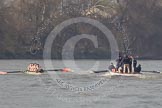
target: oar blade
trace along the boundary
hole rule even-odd
[[[0,75],[6,75],[7,73],[8,72],[4,72],[0,71]]]

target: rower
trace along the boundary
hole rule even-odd
[[[30,63],[27,69],[27,70],[32,72],[33,71],[35,70],[33,68],[34,64],[32,63]]]
[[[30,65],[29,63],[28,69],[27,67],[28,71],[37,73],[38,72],[43,72],[43,69],[41,69],[40,65],[36,63],[31,63]]]
[[[138,73],[142,72],[141,71],[141,66],[140,63],[137,67],[136,69],[135,67],[135,72]]]
[[[113,72],[117,71],[116,70],[116,69],[113,63],[111,63],[109,67],[107,68]]]
[[[27,68],[27,70],[29,70],[30,72],[31,67],[31,63],[30,63]]]
[[[31,72],[37,72],[37,64],[35,62],[33,66],[33,71]]]
[[[37,71],[35,72],[38,72],[43,73],[44,71],[39,64],[35,64],[38,65],[36,67]]]
[[[35,64],[35,72],[39,72],[39,64]]]
[[[119,73],[123,73],[123,71],[122,67],[119,67],[118,70]]]

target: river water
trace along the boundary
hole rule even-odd
[[[40,76],[28,75],[20,73],[4,75],[0,75],[0,108],[162,108],[162,74],[143,73],[150,77],[143,78],[129,77],[103,77],[102,74],[104,73],[98,74],[91,74],[91,70],[103,70],[107,69],[107,65],[111,62],[107,61],[101,60],[96,65],[94,64],[98,62],[94,60],[78,60],[74,62],[72,61],[63,61],[65,62],[53,60],[52,63],[54,68],[58,68],[69,67],[75,71],[73,73],[49,72]],[[6,71],[25,70],[27,65],[32,62],[40,63],[43,68],[52,68],[47,65],[45,66],[43,60],[0,60],[0,71]],[[138,61],[142,65],[142,69],[145,70],[151,71],[153,70],[162,72],[162,61],[154,60],[149,60],[145,61]]]

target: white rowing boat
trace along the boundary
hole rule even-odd
[[[33,75],[42,75],[44,73],[36,72],[25,71],[24,73],[26,74]]]
[[[112,72],[108,72],[103,75],[104,76],[119,76],[132,77],[142,77],[144,75],[142,74],[129,74],[117,73]]]

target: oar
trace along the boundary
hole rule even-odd
[[[62,69],[56,69],[44,70],[42,71],[56,71],[69,72],[73,72],[73,70],[69,68],[64,68]],[[1,76],[2,74],[6,74],[19,73],[24,73],[24,71],[12,71],[8,72],[0,72]]]
[[[62,71],[64,69],[52,69],[50,70],[43,70],[46,71]]]
[[[23,73],[23,71],[17,71],[5,72],[0,71],[0,75],[4,75],[14,73]]]
[[[11,72],[6,72],[9,73],[24,73],[24,71],[9,71]]]
[[[69,68],[64,68],[62,69],[56,69],[44,70],[45,71],[56,71],[69,72],[73,72],[73,70]]]
[[[109,70],[101,70],[97,71],[93,71],[93,73],[102,73],[109,72]]]
[[[160,73],[158,74],[162,73],[162,72],[156,71],[141,71],[144,72],[155,73]]]

